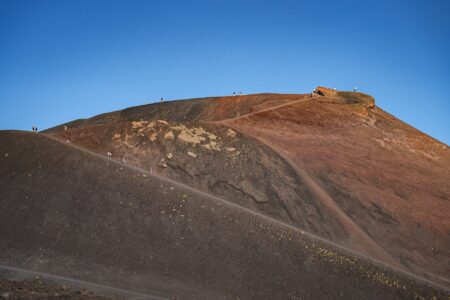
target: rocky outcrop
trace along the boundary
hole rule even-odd
[[[315,91],[316,93],[317,94],[321,96],[331,96],[336,94],[336,91],[330,88],[329,88],[318,86]]]

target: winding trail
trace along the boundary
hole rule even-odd
[[[276,109],[300,103],[315,100],[313,99],[323,98],[323,96],[318,96],[310,97],[306,96],[306,99],[304,99],[296,100],[285,103],[278,105],[272,106],[265,109],[260,110],[246,114],[227,119],[224,119],[217,121],[204,122],[204,123],[221,124],[221,122],[225,122],[233,120],[243,119],[244,118],[248,118],[254,115],[268,111],[276,110]]]
[[[65,142],[57,138],[47,134],[38,134],[39,136],[62,144],[71,147],[88,154],[99,158],[107,162],[136,171],[139,173],[145,174],[150,178],[155,178],[161,181],[168,183],[186,190],[198,195],[217,201],[219,205],[223,204],[234,209],[242,211],[280,227],[290,230],[314,241],[319,241],[331,248],[333,248],[342,252],[363,260],[370,262],[382,268],[390,269],[414,279],[439,288],[445,290],[450,290],[449,288],[410,272],[407,270],[398,266],[398,264],[391,265],[376,258],[371,257],[359,252],[313,234],[305,231],[293,225],[281,221],[261,213],[239,205],[204,191],[199,190],[183,183],[177,181],[154,173],[152,174],[148,171],[142,168],[136,166],[124,164],[119,161],[91,151],[80,146]]]
[[[288,157],[288,152],[278,147],[266,139],[259,131],[238,122],[240,120],[245,118],[251,121],[252,116],[269,111],[275,111],[280,108],[306,102],[324,96],[317,96],[309,98],[290,102],[268,108],[260,111],[254,112],[234,118],[217,121],[213,123],[229,127],[239,132],[244,135],[257,140],[270,148],[283,158],[286,162],[295,172],[308,186],[326,208],[333,213],[345,229],[349,236],[349,240],[352,246],[360,250],[370,253],[374,256],[385,261],[394,266],[401,268],[403,267],[396,259],[385,250],[345,213],[328,193],[302,168],[301,168]]]

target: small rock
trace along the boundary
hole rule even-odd
[[[149,138],[151,142],[152,142],[156,141],[157,137],[157,133],[154,133],[150,134]]]
[[[62,290],[66,291],[69,290],[70,287],[68,285],[64,284],[62,286]]]
[[[9,299],[11,295],[11,293],[7,292],[5,292],[1,294],[1,298],[4,299]]]
[[[167,125],[168,125],[168,122],[164,120],[158,120],[156,121],[162,124]]]
[[[188,156],[195,158],[197,158],[197,155],[193,152],[189,151],[187,152]]]
[[[228,129],[227,134],[227,136],[231,137],[235,137],[236,136],[236,132],[231,129]]]
[[[174,139],[174,135],[172,131],[168,131],[164,136],[164,139]]]
[[[168,159],[172,159],[173,158],[173,154],[172,153],[168,153],[167,156]]]
[[[167,163],[166,165],[165,161],[163,157],[158,164],[158,166],[163,168],[167,168]]]
[[[230,152],[234,152],[236,149],[233,147],[226,147],[226,150]]]
[[[8,153],[5,153],[4,157],[5,156],[6,159],[9,155]]]

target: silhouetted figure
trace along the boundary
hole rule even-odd
[[[163,102],[164,100],[162,96],[160,99],[160,102]]]
[[[356,92],[357,91],[357,87],[354,87],[354,92]]]
[[[237,95],[236,94],[235,90],[234,92],[233,90],[233,96]]]

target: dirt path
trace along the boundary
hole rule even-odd
[[[221,122],[225,122],[233,120],[239,120],[237,119],[247,118],[253,115],[268,111],[275,110],[279,108],[296,104],[309,101],[323,97],[324,96],[317,96],[308,98],[305,99],[297,100],[286,103],[281,104],[257,111],[228,119],[223,119],[218,121],[206,122],[204,123],[210,123],[221,124]]]
[[[400,263],[387,252],[374,240],[357,224],[345,213],[328,193],[302,168],[300,168],[294,163],[290,159],[283,151],[265,139],[261,137],[258,133],[254,134],[249,133],[248,131],[244,132],[235,121],[245,118],[250,119],[251,116],[270,111],[275,111],[280,108],[293,105],[313,100],[323,96],[318,96],[309,98],[286,103],[255,112],[229,119],[220,120],[212,123],[224,125],[234,129],[242,134],[255,138],[278,153],[291,167],[296,172],[298,176],[304,180],[317,197],[321,200],[322,204],[330,210],[335,215],[346,230],[350,237],[350,243],[355,247],[373,254],[378,258],[398,267],[402,267]]]
[[[211,199],[219,202],[219,204],[223,204],[238,210],[243,211],[278,226],[292,230],[307,238],[321,242],[330,247],[351,255],[357,258],[368,261],[380,267],[391,269],[422,282],[447,290],[448,288],[432,281],[410,272],[400,267],[396,264],[391,265],[383,261],[366,255],[316,235],[305,231],[297,227],[273,218],[266,215],[234,203],[209,193],[197,189],[185,184],[163,176],[154,173],[152,174],[148,171],[132,165],[123,164],[119,161],[107,157],[73,144],[67,143],[49,135],[43,134],[38,134],[43,137],[65,145],[69,147],[75,148],[81,151],[100,158],[105,161],[116,165],[134,170],[138,172],[165,182],[169,183],[198,195],[205,196]]]
[[[124,298],[132,300],[161,300],[168,299],[163,297],[140,293],[123,289],[113,287],[95,283],[82,281],[77,279],[62,276],[40,272],[18,268],[4,265],[0,265],[0,273],[6,273],[14,279],[18,278],[18,280],[38,276],[43,279],[50,280],[62,285],[63,284],[67,284],[73,287],[85,289],[95,292],[110,295],[110,296]]]

